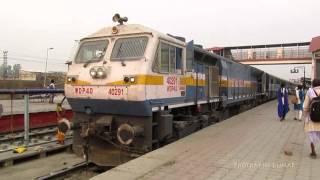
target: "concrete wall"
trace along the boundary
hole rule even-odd
[[[41,83],[38,81],[33,81],[15,80],[0,80],[0,89],[15,89],[32,88],[42,88],[42,83]],[[8,99],[11,97],[8,95],[0,95],[0,99]],[[18,94],[17,96],[16,94],[15,98],[19,98]]]

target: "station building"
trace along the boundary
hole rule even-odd
[[[319,36],[312,38],[312,39],[310,43],[309,50],[312,54],[312,73],[311,75],[312,79],[316,78],[320,78],[320,36]]]

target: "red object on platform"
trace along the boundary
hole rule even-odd
[[[51,111],[49,112],[44,112],[30,113],[29,116],[29,120],[30,124],[29,125],[30,129],[57,125],[58,119],[57,121],[57,116],[56,111]],[[24,129],[24,114],[16,114],[12,115],[6,115],[1,117],[0,120],[0,134],[9,132],[14,131],[19,131]],[[65,117],[70,120],[72,119],[73,113],[71,110],[66,110],[66,112]],[[12,129],[11,126],[11,120],[12,122]]]

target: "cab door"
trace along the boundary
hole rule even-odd
[[[183,61],[185,57],[183,53],[184,53],[185,48],[179,45],[164,40],[160,40],[159,43],[155,59],[155,63],[153,63],[153,71],[157,73],[161,77],[163,81],[163,85],[154,86],[152,92],[147,88],[147,99],[164,99],[180,97],[185,96],[186,92],[186,86],[181,84],[181,78],[184,72],[183,67]]]
[[[205,68],[205,73],[204,71],[205,77],[205,95],[206,99],[208,99],[209,101],[210,97],[210,89],[211,91],[210,81],[211,77],[209,71],[210,73],[210,67],[206,65]]]

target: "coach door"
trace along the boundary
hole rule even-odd
[[[269,96],[269,83],[270,79],[269,81],[269,76],[270,75],[266,74],[266,80],[265,84],[266,88],[265,93],[266,91],[267,96]]]
[[[234,91],[234,83],[231,75],[232,71],[231,70],[232,66],[231,68],[232,64],[229,62],[227,62],[227,67],[228,71],[227,78],[228,84],[227,82],[228,86],[227,84],[228,94],[228,99],[233,99]]]
[[[214,66],[206,65],[204,70],[205,76],[205,97],[208,99],[219,96],[219,68],[216,66]]]
[[[146,95],[147,99],[152,99],[159,98],[157,99],[166,98],[171,98],[182,97],[186,96],[186,85],[181,85],[180,83],[183,73],[184,73],[183,68],[183,58],[185,58],[183,55],[184,48],[183,47],[167,41],[161,40],[159,44],[152,70],[155,72],[160,74],[163,78],[163,85],[151,86],[146,86],[146,90],[147,94]]]
[[[210,98],[215,97],[217,97],[219,94],[219,88],[218,84],[219,80],[219,71],[218,67],[214,66],[210,66],[209,69],[209,96]]]
[[[266,73],[263,73],[262,78],[262,93],[265,94],[266,92]]]
[[[211,79],[209,72],[209,67],[207,64],[205,67],[205,98],[206,96],[208,100],[210,98],[209,93],[210,95],[210,77]]]

